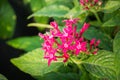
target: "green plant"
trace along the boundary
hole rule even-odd
[[[52,19],[51,18],[51,17],[56,21],[57,21],[61,30],[65,27],[63,25],[61,22],[62,19],[70,18],[71,15],[73,19],[74,18],[80,18],[78,25],[78,31],[80,30],[84,22],[90,23],[90,27],[83,35],[85,39],[89,41],[93,38],[100,39],[99,52],[98,50],[97,55],[93,55],[88,57],[87,59],[83,59],[82,62],[78,57],[77,59],[71,58],[71,61],[66,64],[60,61],[54,62],[48,67],[47,62],[43,57],[43,50],[40,49],[41,45],[43,41],[40,37],[40,39],[37,36],[33,37],[28,37],[11,40],[7,42],[10,45],[16,48],[25,50],[27,53],[19,58],[15,58],[11,59],[11,62],[21,70],[24,72],[29,74],[38,80],[52,80],[56,79],[61,80],[119,80],[120,78],[120,66],[119,68],[120,63],[119,58],[120,60],[120,50],[119,52],[120,47],[119,45],[120,39],[119,34],[120,36],[119,26],[120,28],[120,1],[118,0],[114,1],[110,0],[106,0],[106,1],[99,0],[100,2],[102,1],[102,4],[94,6],[93,8],[87,8],[87,10],[82,6],[80,5],[78,0],[38,0],[36,1],[30,0],[31,1],[26,3],[31,4],[31,7],[34,13],[28,17],[28,19],[32,17],[36,20],[34,21],[39,22],[40,19],[40,23],[33,23],[27,24],[30,26],[42,27],[47,28],[53,28],[49,25],[48,24],[48,20]],[[41,1],[42,2],[38,4],[40,4],[44,6],[37,5],[37,2]],[[83,57],[82,53],[80,56]]]

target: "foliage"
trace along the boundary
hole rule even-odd
[[[15,22],[16,18],[15,14],[11,6],[10,5],[7,0],[3,0],[1,1],[0,2],[0,19],[1,17],[0,22],[0,38],[3,38],[4,39],[12,37],[13,33],[14,33],[14,29],[16,21]]]
[[[42,39],[36,36],[28,37],[22,37],[15,39],[7,41],[7,45],[8,44],[15,48],[21,49],[26,51],[26,53],[20,57],[11,59],[11,62],[16,66],[22,71],[29,74],[35,78],[37,80],[52,80],[56,79],[61,80],[120,80],[120,50],[120,1],[118,0],[97,0],[99,1],[103,1],[98,4],[92,7],[88,8],[81,3],[77,0],[25,0],[23,1],[30,5],[30,8],[33,12],[34,13],[27,17],[29,18],[27,19],[34,18],[34,23],[31,23],[27,25],[29,26],[33,26],[41,28],[41,29],[52,28],[49,24],[49,21],[56,20],[60,26],[58,27],[62,30],[64,27],[62,23],[61,24],[61,20],[69,18],[80,18],[79,23],[76,25],[78,26],[77,31],[81,31],[80,30],[84,22],[90,23],[90,27],[83,35],[83,36],[89,43],[92,38],[100,39],[100,45],[98,46],[99,50],[96,55],[89,55],[86,59],[86,56],[81,54],[80,56],[85,58],[83,59],[79,58],[71,57],[71,59],[66,63],[61,62],[61,60],[54,62],[49,66],[48,67],[47,62],[43,57],[44,51],[41,49],[43,41]],[[6,39],[11,37],[14,31],[15,19],[15,15],[12,9],[6,0],[2,0],[0,4],[0,15],[2,19],[0,19],[0,38]],[[90,1],[87,5],[89,7],[89,5]]]
[[[0,75],[0,80],[8,80],[6,77],[1,74]]]
[[[23,37],[15,39],[9,40],[7,43],[7,44],[12,46],[12,47],[20,49],[24,49],[26,51],[30,51],[34,49],[38,48],[42,45],[39,43],[42,43],[44,41],[37,36],[33,36],[31,37]]]

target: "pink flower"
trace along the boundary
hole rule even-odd
[[[96,3],[100,0],[94,0],[94,3]]]
[[[93,45],[94,45],[96,39],[94,37],[90,42],[91,47]]]
[[[90,49],[92,49],[92,47],[95,43],[95,40],[97,39],[93,38],[90,42]]]
[[[65,25],[68,26],[72,26],[72,25],[77,23],[79,19],[77,18],[73,19],[65,20],[62,21],[66,23]]]
[[[54,29],[58,29],[58,24],[54,21],[55,22],[51,22],[50,24],[53,28],[54,26]]]
[[[100,44],[100,40],[97,40],[95,46],[96,47]]]
[[[80,31],[80,35],[81,37],[83,33],[89,28],[90,24],[88,23],[84,23],[84,24],[81,30]]]
[[[50,32],[55,38],[55,36],[58,37],[56,36],[61,36],[61,33],[58,27],[58,26],[57,22],[53,21],[55,22],[51,22],[50,25],[55,29],[50,30]]]
[[[83,9],[88,10],[95,7],[94,6],[96,7],[99,6],[99,4],[100,0],[80,0],[80,3],[83,7]],[[102,3],[102,2],[101,1],[101,3]],[[96,6],[96,5],[97,5],[98,6]]]
[[[49,52],[45,54],[44,57],[46,59],[48,59],[48,65],[49,67],[52,61],[57,61],[57,59],[55,55],[56,51],[57,50],[52,49],[48,51]]]
[[[87,4],[89,1],[89,0],[85,0]]]
[[[80,3],[83,7],[85,4],[84,0],[80,0]]]
[[[44,58],[48,60],[48,66],[50,65],[52,61],[57,61],[59,57],[60,58],[63,58],[63,62],[69,61],[68,60],[71,56],[72,55],[77,57],[81,52],[85,53],[86,54],[90,52],[88,52],[89,50],[87,46],[88,43],[85,40],[82,35],[89,27],[91,25],[88,23],[84,23],[84,24],[81,30],[79,31],[81,32],[77,32],[77,28],[76,24],[79,19],[75,18],[77,19],[64,20],[63,22],[67,23],[65,24],[65,28],[61,31],[59,30],[57,22],[54,22],[56,21],[50,23],[50,24],[53,28],[53,30],[52,28],[48,34],[48,32],[45,34],[43,34],[39,33],[39,36],[44,39],[44,43],[42,45],[43,47],[41,48],[45,51],[44,56]],[[90,43],[90,46],[94,46],[95,47],[90,49],[90,50],[94,49],[94,52],[93,50],[92,54],[96,54],[98,49],[96,47],[99,45],[100,41],[101,40],[99,40],[95,42],[95,39],[92,39]],[[88,0],[85,1],[88,2]]]
[[[75,45],[73,46],[75,50],[75,53],[73,54],[77,55],[81,52],[85,52],[86,50],[86,44],[87,46],[86,42],[79,42],[78,39],[75,43]]]
[[[64,58],[63,62],[66,62],[69,58],[69,54],[65,53],[64,52],[63,57]]]
[[[64,54],[65,53],[69,50],[69,43],[62,43],[61,47],[60,45],[60,48]]]
[[[98,50],[97,46],[100,44],[100,40],[95,41],[97,40],[94,38],[90,41],[90,50],[92,51],[93,50],[93,52],[91,53],[96,54]],[[93,48],[93,47],[94,47],[95,48]]]

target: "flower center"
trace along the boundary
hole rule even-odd
[[[53,54],[50,54],[49,57],[52,58],[54,57]]]
[[[77,49],[80,49],[81,47],[80,43],[78,46],[77,44]]]
[[[64,46],[66,49],[68,46],[68,44],[65,43]]]

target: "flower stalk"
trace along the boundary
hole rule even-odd
[[[98,16],[97,12],[93,11],[92,11],[96,18],[99,23],[102,24],[102,21],[101,21],[99,16]]]

